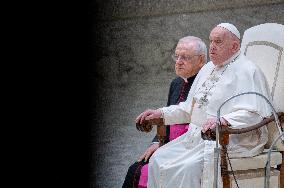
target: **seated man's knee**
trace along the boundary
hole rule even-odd
[[[142,162],[136,162],[132,164],[128,169],[124,182],[122,187],[125,188],[132,188],[133,186],[133,184],[138,185],[139,180],[141,172],[141,170],[142,166],[146,163]]]

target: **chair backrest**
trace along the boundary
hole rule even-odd
[[[241,50],[247,57],[249,59],[260,67],[267,79],[270,89],[273,104],[276,111],[280,112],[284,112],[284,48],[284,25],[279,24],[275,23],[265,23],[250,28],[245,31],[243,37],[241,45]],[[279,134],[274,125],[268,126],[269,132],[269,139],[268,143],[265,147],[269,147],[275,137]],[[276,148],[279,150],[284,151],[284,145],[280,142],[278,142]]]

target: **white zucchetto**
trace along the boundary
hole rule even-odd
[[[236,27],[232,24],[228,23],[220,23],[222,24],[218,24],[217,26],[222,27],[226,29],[232,33],[240,39],[240,33]]]

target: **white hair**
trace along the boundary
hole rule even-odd
[[[182,38],[178,41],[181,42],[194,42],[195,46],[196,54],[200,55],[204,55],[204,63],[207,63],[207,48],[205,44],[200,38],[193,36],[187,36]]]

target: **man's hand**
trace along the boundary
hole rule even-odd
[[[159,143],[155,143],[153,144],[147,148],[145,152],[139,157],[138,162],[142,161],[144,158],[144,162],[146,162],[150,157],[159,147]]]
[[[217,118],[208,118],[204,125],[203,126],[202,132],[205,133],[209,128],[212,129],[215,127],[216,127],[217,122]],[[221,117],[220,120],[222,125],[226,125],[228,124],[226,120],[225,119]]]
[[[145,111],[140,114],[136,119],[136,123],[140,123],[141,124],[143,123],[145,119],[147,120],[151,119],[160,118],[162,114],[161,110],[159,109],[155,110],[149,109]]]

